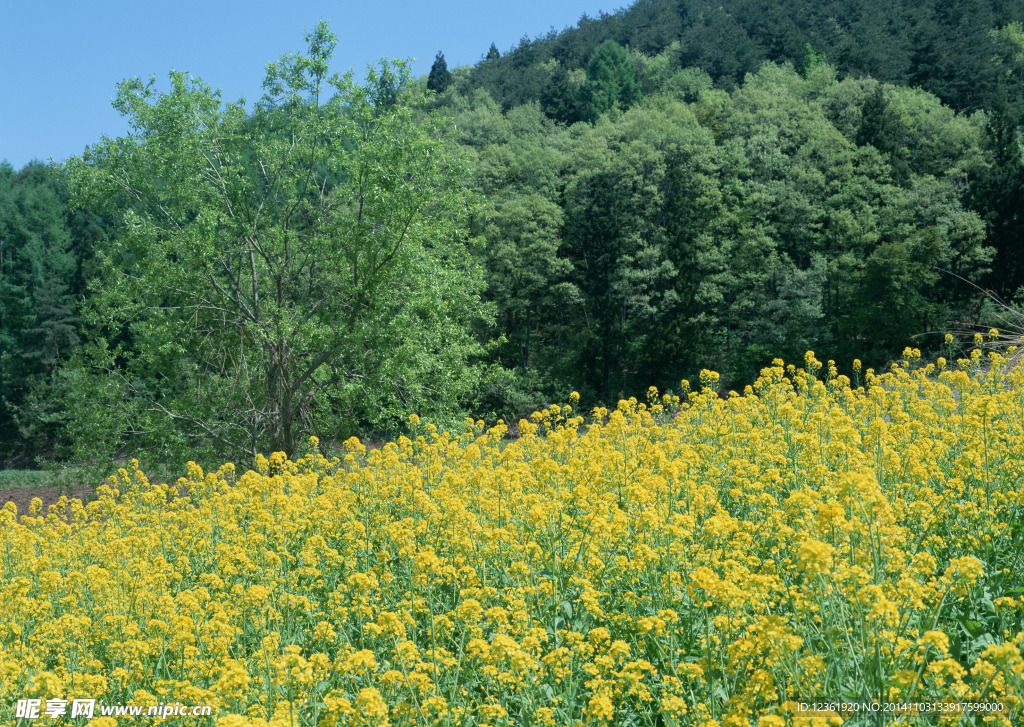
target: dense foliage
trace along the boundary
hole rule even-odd
[[[415,105],[403,66],[380,65],[361,86],[348,76],[327,76],[335,37],[322,24],[309,34],[309,55],[288,56],[268,67],[264,98],[250,113],[239,103],[224,106],[210,88],[182,74],[171,73],[171,90],[163,94],[137,80],[121,84],[116,104],[133,124],[130,139],[104,139],[66,169],[82,205],[106,206],[122,220],[122,234],[98,250],[98,274],[85,311],[104,334],[66,374],[67,398],[81,414],[72,425],[76,456],[98,455],[124,447],[179,459],[182,448],[253,454],[263,448],[294,452],[297,432],[353,430],[353,420],[380,424],[422,409],[439,416],[456,408],[473,372],[465,359],[481,350],[470,335],[469,321],[484,314],[477,293],[481,283],[463,234],[469,201],[432,123],[415,117]],[[398,91],[384,99],[377,91],[386,83]],[[126,340],[111,346],[116,331]]]
[[[919,334],[939,329],[966,310],[976,292],[962,279],[980,281],[994,259],[982,217],[964,205],[971,175],[988,167],[986,117],[957,114],[928,93],[851,78],[840,81],[827,63],[797,73],[791,66],[768,64],[731,93],[713,87],[706,75],[694,70],[684,98],[662,93],[627,111],[604,116],[598,124],[564,127],[548,120],[535,103],[504,113],[483,90],[469,98],[451,97],[459,142],[471,159],[476,187],[495,202],[493,211],[478,225],[486,239],[489,289],[503,323],[502,364],[578,387],[586,396],[601,398],[636,393],[651,383],[670,388],[709,365],[722,371],[730,387],[749,382],[774,355],[794,356],[810,347],[833,351],[841,358],[885,362]]]
[[[725,88],[734,88],[766,61],[789,62],[799,67],[810,57],[825,56],[841,73],[926,89],[957,110],[975,110],[992,102],[1000,81],[1008,85],[1017,101],[1024,100],[1024,58],[1019,47],[1024,5],[1008,0],[894,0],[890,2],[834,0],[810,3],[802,0],[641,0],[622,10],[593,19],[584,15],[577,26],[535,38],[524,37],[515,48],[476,66],[469,76],[473,88],[485,88],[506,110],[539,99],[553,64],[566,70],[587,69],[597,48],[610,42],[629,48],[639,59],[662,55],[679,67],[701,67]]]
[[[136,128],[132,138],[103,140],[59,173],[41,164],[0,173],[0,457],[105,458],[114,453],[149,451],[170,462],[293,448],[308,434],[337,442],[352,434],[395,432],[412,410],[449,422],[466,413],[511,421],[575,388],[595,404],[642,393],[651,384],[670,391],[705,367],[722,371],[722,392],[748,384],[774,356],[796,357],[808,348],[882,367],[909,344],[936,351],[942,330],[988,323],[981,288],[1011,301],[1024,291],[1024,166],[1020,134],[1024,47],[1020,4],[988,0],[971,4],[912,1],[795,5],[791,0],[645,1],[501,52],[492,44],[477,66],[450,69],[439,51],[428,76],[415,80],[387,62],[371,70],[367,85],[328,75],[329,37],[273,66],[265,98],[252,108],[225,103],[199,80],[173,73],[167,92],[134,80],[121,85],[118,104]]]
[[[335,39],[323,22],[308,34],[309,50],[270,64],[259,104],[226,103],[201,80],[172,72],[168,90],[133,79],[120,84],[116,104],[133,125],[129,137],[102,140],[62,167],[0,165],[0,457],[89,460],[135,455],[188,474],[170,485],[150,481],[133,458],[87,503],[63,498],[46,512],[0,508],[0,722],[14,723],[17,700],[97,699],[101,705],[211,705],[216,727],[623,724],[665,727],[820,727],[844,720],[800,704],[823,700],[920,705],[894,716],[902,725],[1021,724],[1024,719],[1024,468],[1024,375],[1020,349],[985,357],[981,349],[1020,343],[1023,316],[1008,308],[1009,331],[976,337],[969,359],[924,365],[918,346],[953,357],[959,342],[935,332],[984,323],[993,296],[1024,303],[1024,160],[1020,134],[1024,41],[1019,2],[846,2],[642,0],[629,9],[500,53],[494,44],[476,67],[450,69],[439,51],[429,75],[415,81],[400,62],[380,62],[361,84],[328,71]],[[848,376],[807,349],[853,364]],[[228,458],[256,466],[239,476],[233,463],[202,471]],[[879,712],[855,723],[890,724],[894,715]],[[393,438],[369,448],[351,433]]]
[[[152,485],[132,461],[85,508],[76,500],[46,516],[0,510],[0,594],[7,610],[0,632],[0,715],[10,724],[16,699],[97,698],[99,705],[212,705],[218,727],[303,727],[317,725],[657,725],[665,727],[815,727],[841,724],[837,714],[800,707],[820,699],[921,705],[921,712],[862,714],[846,724],[1019,726],[1024,710],[1024,498],[1019,443],[1024,420],[1024,371],[1003,372],[998,356],[982,366],[980,352],[950,370],[943,361],[923,367],[911,350],[902,364],[881,377],[865,371],[863,388],[807,355],[800,370],[776,361],[742,397],[719,398],[716,375],[703,371],[699,393],[624,401],[587,419],[556,405],[519,424],[521,438],[505,447],[506,428],[469,422],[458,436],[412,420],[413,435],[370,452],[352,439],[342,459],[327,460],[312,449],[298,459],[256,457],[256,469],[241,474],[230,464],[206,474],[195,464],[176,485]],[[960,704],[983,705],[985,712],[964,712]],[[114,727],[112,716],[90,724]]]
[[[69,413],[54,397],[54,378],[58,370],[78,352],[84,336],[79,306],[85,292],[95,247],[107,238],[112,228],[110,220],[72,208],[64,180],[47,165],[32,163],[16,173],[9,164],[0,164],[0,458],[31,463],[32,456],[51,452],[55,443],[63,441]]]

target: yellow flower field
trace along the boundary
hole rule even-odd
[[[853,383],[808,355],[800,369],[776,361],[744,395],[716,396],[717,375],[705,371],[698,391],[622,403],[580,418],[571,406],[553,407],[520,424],[521,437],[508,443],[505,428],[467,422],[465,433],[448,435],[413,419],[414,435],[371,452],[352,439],[343,458],[327,460],[311,448],[295,462],[277,453],[239,476],[231,464],[205,474],[196,466],[175,486],[150,484],[135,464],[119,472],[88,507],[67,502],[67,518],[0,511],[0,725],[17,724],[15,702],[90,697],[104,704],[212,704],[214,717],[94,717],[91,724],[270,725],[719,725],[725,727],[861,724],[1022,724],[1024,699],[1024,372],[1002,372],[999,356],[923,366],[909,350],[902,365]],[[874,712],[814,710],[815,702],[877,702]]]

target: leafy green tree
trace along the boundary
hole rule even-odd
[[[667,198],[669,179],[678,166],[699,165],[708,146],[714,146],[709,134],[700,128],[692,114],[679,104],[664,110],[637,107],[625,113],[616,123],[595,126],[580,142],[572,158],[571,175],[565,190],[566,238],[575,268],[572,280],[581,293],[583,317],[573,344],[573,369],[598,395],[613,397],[644,381],[660,383],[664,351],[662,326],[672,319],[679,303],[677,281],[691,272],[678,266],[680,258],[669,233],[671,204]],[[693,144],[691,159],[685,158],[683,148]]]
[[[905,150],[902,143],[902,130],[896,115],[890,106],[880,83],[874,91],[865,101],[862,107],[862,117],[855,141],[858,145],[870,144],[888,157],[893,170],[894,181],[901,184],[909,179],[911,171],[905,159]]]
[[[788,360],[799,360],[807,350],[814,349],[823,339],[821,322],[824,316],[825,286],[827,282],[827,261],[823,255],[814,254],[805,269],[800,269],[786,256],[772,256],[768,262],[769,275],[764,282],[764,300],[760,307],[760,314],[753,323],[750,347],[742,353],[738,368],[750,372],[762,366],[765,361],[778,357]]]
[[[123,221],[119,237],[99,250],[100,273],[88,310],[90,322],[107,331],[66,377],[66,392],[84,406],[76,454],[99,453],[130,443],[133,450],[162,449],[168,458],[251,454],[269,449],[293,453],[305,433],[338,438],[361,424],[387,425],[415,410],[428,415],[454,411],[474,380],[467,360],[481,350],[469,333],[470,320],[485,313],[479,297],[481,279],[465,241],[466,215],[471,203],[441,138],[444,120],[417,116],[415,90],[403,63],[369,69],[365,85],[354,82],[352,73],[327,75],[336,39],[323,21],[307,35],[309,53],[288,55],[267,67],[264,99],[248,112],[241,101],[225,105],[209,85],[172,71],[168,93],[136,79],[120,83],[115,106],[130,120],[132,135],[121,139],[105,138],[68,166],[69,177],[82,204],[112,203]],[[378,93],[383,77],[396,92],[393,105]],[[108,343],[114,330],[130,332],[128,344]],[[92,432],[100,419],[113,424]]]
[[[492,42],[484,60],[487,61],[492,61],[500,59],[501,55],[496,46],[493,42]]]
[[[495,301],[505,333],[514,349],[514,356],[506,363],[511,368],[527,369],[532,363],[531,356],[538,347],[551,343],[545,340],[552,327],[543,325],[556,318],[559,307],[570,304],[578,298],[578,292],[568,280],[572,267],[570,262],[559,255],[563,212],[558,206],[537,194],[516,195],[498,204],[486,227],[487,251],[488,295]]]
[[[859,283],[850,315],[858,320],[861,334],[875,350],[870,353],[877,355],[878,351],[893,352],[901,346],[911,345],[915,335],[928,331],[940,322],[943,308],[930,289],[939,281],[939,273],[933,263],[943,258],[943,242],[937,228],[929,228],[916,234],[908,241],[882,243],[868,256],[859,275]]]
[[[428,76],[427,89],[439,94],[444,92],[451,82],[452,76],[448,68],[442,51],[438,51]]]
[[[967,181],[988,164],[982,150],[984,116],[958,114],[929,93],[851,77],[839,80],[835,67],[819,62],[801,76],[791,63],[766,64],[731,92],[713,87],[709,75],[667,56],[633,55],[651,89],[644,102],[588,128],[543,124],[533,103],[502,111],[487,95],[461,102],[458,137],[475,160],[473,184],[501,210],[485,223],[491,298],[500,312],[505,341],[498,347],[501,363],[518,366],[520,390],[541,381],[551,391],[572,386],[608,402],[623,393],[641,395],[649,384],[673,388],[705,367],[722,371],[729,386],[747,383],[776,355],[794,360],[810,348],[842,361],[859,357],[877,367],[909,345],[925,345],[913,337],[967,311],[967,297],[953,276],[935,277],[939,267],[975,281],[990,262],[981,220],[960,202]],[[577,294],[550,305],[522,291],[529,286],[530,261],[515,255],[545,239],[551,247],[557,226],[553,208],[538,201],[520,205],[535,194],[562,209],[562,241],[556,258],[572,264],[565,280]],[[563,68],[563,81],[581,73],[562,58],[539,67],[550,83]],[[549,92],[540,107],[547,117],[559,118],[553,100],[568,96]],[[807,41],[793,32],[784,43],[798,54]],[[873,329],[872,318],[901,305],[901,310]]]
[[[600,45],[595,51],[587,67],[587,80],[583,90],[583,98],[587,106],[587,113],[592,120],[615,107],[625,110],[640,100],[641,90],[636,71],[628,56],[627,50],[614,41],[609,39]]]
[[[1024,88],[1024,23],[1017,21],[991,31],[989,37],[995,45],[998,55],[998,59],[1002,72],[1001,82],[1019,94]],[[1024,102],[1024,98],[1017,97],[1018,110]]]
[[[806,78],[811,71],[816,67],[827,63],[827,55],[823,52],[817,52],[809,42],[805,45],[803,57],[800,68],[801,75]]]

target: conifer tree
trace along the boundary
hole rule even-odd
[[[542,110],[550,118],[568,125],[575,123],[584,119],[586,112],[585,104],[581,100],[581,90],[579,83],[573,84],[567,71],[559,64],[553,70],[542,92],[540,101]]]
[[[0,458],[12,455],[25,455],[45,450],[62,416],[47,403],[51,372],[78,349],[79,327],[76,298],[82,291],[76,288],[81,262],[74,249],[75,242],[68,224],[67,193],[59,177],[47,166],[34,161],[16,173],[8,163],[0,164]],[[45,407],[26,408],[34,392]]]
[[[640,100],[641,92],[635,68],[629,59],[626,49],[609,38],[595,50],[587,69],[587,84],[584,90],[584,99],[589,107],[588,111],[591,121],[616,106],[622,109],[628,108]]]
[[[1024,258],[1021,251],[1021,244],[1024,239],[1024,165],[1018,131],[1018,121],[1004,93],[999,95],[989,116],[985,131],[985,145],[990,164],[972,180],[973,205],[988,223],[991,242],[998,252],[993,274],[997,287],[1011,296],[1024,282]]]
[[[443,52],[439,51],[436,56],[428,77],[427,85],[427,89],[439,94],[447,88],[451,81],[451,74],[448,69],[446,61],[444,57]]]

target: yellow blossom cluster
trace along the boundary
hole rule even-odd
[[[648,725],[718,727],[839,725],[851,714],[806,708],[819,702],[909,703],[947,707],[901,713],[877,724],[1024,724],[1024,372],[1002,370],[1001,359],[924,366],[912,351],[888,373],[856,370],[856,384],[808,354],[801,369],[776,360],[742,395],[717,396],[718,375],[704,371],[698,391],[626,401],[585,418],[573,412],[579,396],[518,423],[519,437],[509,442],[506,428],[469,421],[459,435],[413,420],[410,435],[371,452],[353,438],[336,459],[321,456],[315,439],[302,457],[258,457],[254,468],[239,476],[231,464],[207,474],[194,464],[176,485],[151,484],[134,461],[108,480],[93,503],[63,502],[46,516],[0,510],[0,724],[14,724],[17,699],[95,698],[102,704],[210,704],[215,727],[443,725]],[[197,718],[137,718],[130,724],[199,725]],[[947,709],[954,704],[996,705],[984,713]]]

